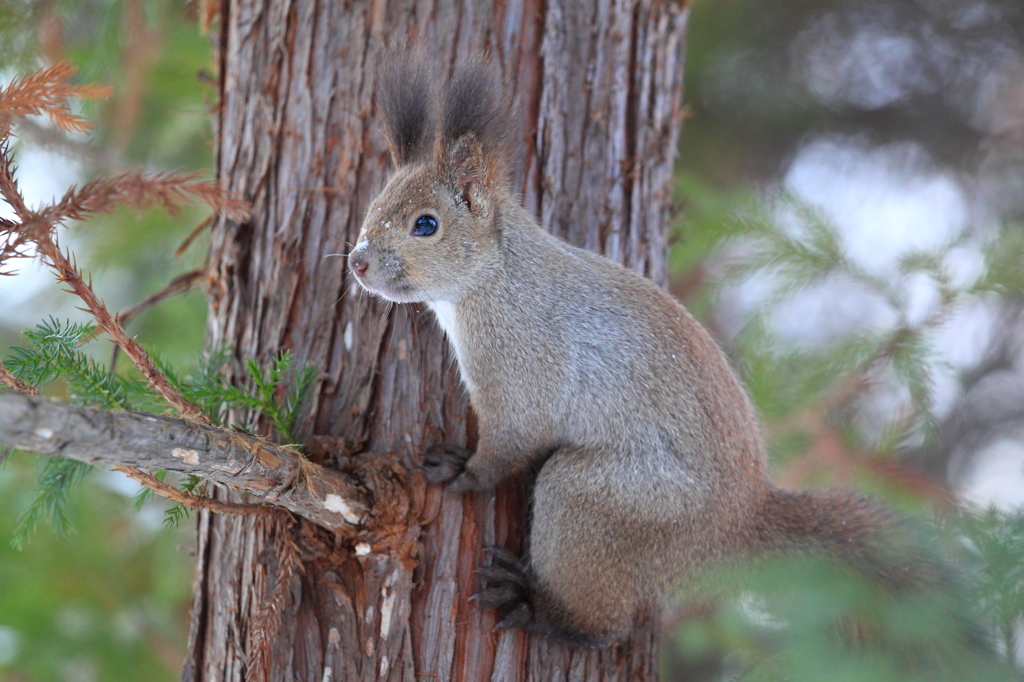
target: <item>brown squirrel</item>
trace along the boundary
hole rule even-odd
[[[477,451],[441,446],[423,456],[426,479],[456,492],[489,489],[513,472],[537,467],[527,559],[492,547],[493,564],[480,569],[485,585],[477,596],[484,606],[505,610],[503,623],[585,646],[603,646],[619,638],[631,625],[636,612],[684,576],[722,559],[760,555],[771,550],[794,550],[833,558],[893,589],[918,582],[931,565],[899,544],[899,525],[888,510],[849,492],[789,492],[776,488],[768,478],[765,447],[754,410],[727,359],[710,335],[676,300],[647,279],[599,255],[570,246],[544,231],[516,198],[510,178],[512,157],[500,82],[479,65],[462,66],[438,92],[426,68],[402,61],[382,72],[378,104],[396,170],[368,212],[348,265],[366,290],[395,302],[422,302],[431,308],[453,347],[480,426]]]

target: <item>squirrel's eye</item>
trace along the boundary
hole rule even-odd
[[[429,236],[435,233],[437,228],[437,220],[434,216],[428,215],[421,215],[416,221],[412,231],[412,236]]]

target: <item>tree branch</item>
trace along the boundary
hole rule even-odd
[[[113,468],[152,490],[157,495],[194,509],[206,509],[222,513],[248,515],[273,516],[278,513],[273,507],[261,505],[227,503],[217,500],[184,492],[158,479],[154,476],[136,467],[117,464]]]
[[[256,495],[261,501],[284,508],[334,532],[350,533],[367,520],[369,508],[367,495],[345,474],[313,464],[294,451],[250,436],[185,420],[152,414],[107,411],[50,401],[40,396],[0,393],[0,444],[47,456],[61,456],[89,463],[113,466],[119,465],[151,470],[165,470],[197,475],[219,484]]]
[[[13,375],[4,365],[0,358],[0,380],[11,389],[19,393],[31,395],[37,395],[38,393],[34,387],[22,381]]]
[[[192,421],[209,424],[209,420],[197,406],[187,400],[176,387],[172,385],[152,361],[144,347],[128,334],[118,320],[110,313],[105,304],[94,291],[91,282],[84,279],[74,262],[62,252],[52,235],[46,233],[36,241],[37,247],[61,281],[68,285],[73,293],[83,300],[99,327],[109,334],[142,373],[153,388],[184,417]]]
[[[169,297],[189,291],[197,280],[201,279],[205,274],[204,269],[195,269],[177,276],[164,288],[140,302],[120,312],[115,316],[123,327],[127,327],[132,320],[140,313]]]
[[[122,327],[126,329],[135,316],[171,296],[188,292],[196,281],[201,279],[205,274],[202,269],[195,269],[174,278],[166,287],[133,306],[116,314],[115,319]],[[115,370],[120,346],[114,343],[109,368],[111,375]]]

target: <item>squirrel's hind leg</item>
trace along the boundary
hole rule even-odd
[[[491,550],[493,564],[480,570],[485,585],[478,598],[483,605],[502,609],[503,626],[517,627],[582,646],[604,646],[628,632],[638,610],[654,601],[659,588],[680,568],[680,546],[686,544],[685,506],[677,480],[669,486],[660,485],[640,468],[628,466],[628,455],[563,447],[543,465],[533,493],[533,515],[528,562],[522,562],[503,550]]]

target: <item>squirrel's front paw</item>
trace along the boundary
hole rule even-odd
[[[457,478],[463,473],[467,460],[474,454],[467,449],[459,446],[447,445],[438,445],[428,450],[423,456],[421,467],[425,477],[430,483],[442,484]]]

